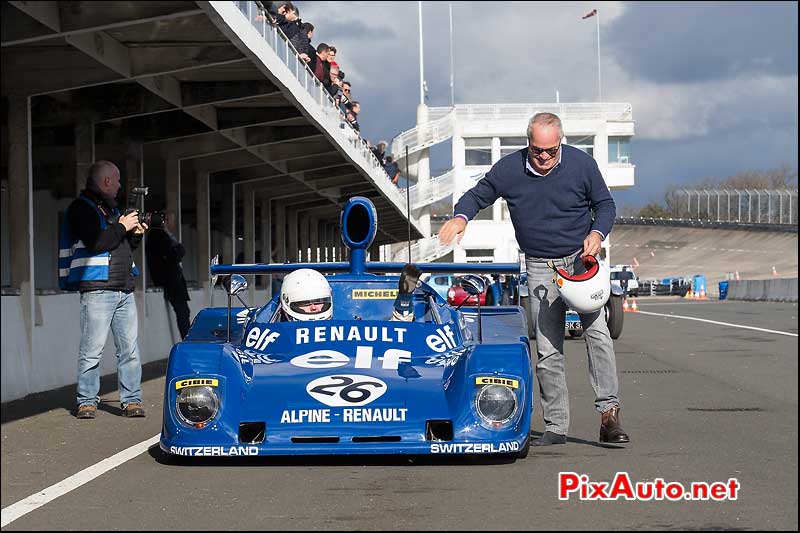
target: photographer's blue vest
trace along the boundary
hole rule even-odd
[[[68,218],[66,215],[60,229],[59,246],[59,286],[62,291],[77,291],[81,281],[107,281],[109,277],[109,270],[110,252],[108,251],[94,253],[85,247],[84,243],[78,238],[73,236],[70,230]],[[82,194],[79,199],[84,201],[94,209],[99,216],[101,230],[105,230],[108,225],[105,217],[96,204]],[[138,269],[133,262],[132,270],[134,277],[139,275]],[[120,214],[116,208],[111,211],[115,216]]]

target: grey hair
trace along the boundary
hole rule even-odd
[[[564,137],[562,124],[560,119],[556,114],[545,112],[535,114],[530,120],[527,129],[527,137],[531,139],[534,124],[551,127],[557,127],[559,133],[559,137],[563,138]]]
[[[109,161],[103,160],[98,160],[90,167],[87,178],[87,185],[92,184],[99,185],[102,179],[113,172],[118,170],[115,164]]]

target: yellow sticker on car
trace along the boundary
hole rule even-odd
[[[218,387],[218,379],[212,378],[193,378],[191,379],[178,380],[175,384],[177,390],[188,387],[203,386]]]
[[[395,299],[398,293],[398,289],[352,289],[352,299]]]
[[[519,384],[518,380],[493,376],[489,377],[476,377],[476,385],[503,385],[514,389],[518,388]]]

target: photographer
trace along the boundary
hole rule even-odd
[[[148,266],[154,285],[163,287],[165,300],[169,301],[175,312],[181,339],[185,339],[190,327],[190,311],[187,303],[190,299],[182,269],[181,261],[185,253],[184,247],[173,235],[175,228],[175,215],[171,212],[164,212],[164,224],[158,224],[154,214],[153,222],[146,241],[146,253]]]
[[[137,211],[122,216],[117,205],[116,197],[120,189],[120,173],[116,165],[107,161],[97,161],[90,168],[86,186],[77,199],[69,205],[61,231],[59,261],[59,283],[62,290],[80,291],[81,340],[78,359],[77,402],[77,418],[94,419],[99,400],[100,376],[99,368],[103,350],[110,326],[115,341],[118,371],[119,391],[123,415],[129,417],[145,417],[141,396],[141,363],[137,341],[138,333],[137,310],[133,292],[138,271],[133,261],[133,252],[138,246],[148,225],[140,223]]]

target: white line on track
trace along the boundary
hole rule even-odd
[[[19,518],[85,484],[100,476],[106,472],[122,464],[146,451],[149,447],[158,442],[160,434],[130,447],[83,470],[41,491],[2,509],[2,528]]]
[[[671,318],[677,318],[697,321],[726,326],[741,328],[782,335],[794,337],[798,337],[798,334],[761,328],[736,324],[715,321],[693,317],[689,317],[677,315],[666,314],[638,311],[639,314],[641,314]]]

